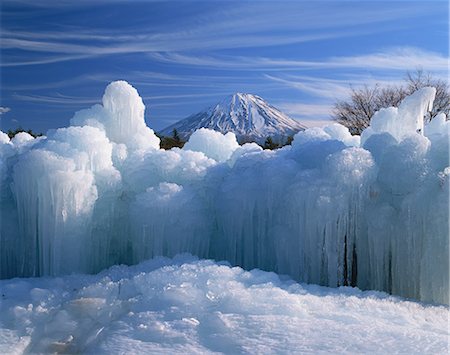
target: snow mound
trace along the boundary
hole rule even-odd
[[[185,150],[189,150],[203,152],[206,156],[219,162],[223,162],[229,159],[233,153],[239,146],[236,140],[236,137],[234,133],[230,132],[224,135],[219,132],[202,128],[201,128],[192,134],[188,141],[183,148]]]
[[[184,255],[173,259],[157,258],[132,267],[116,266],[97,275],[76,275],[57,278],[19,279],[0,281],[2,292],[0,331],[0,353],[86,353],[107,354],[130,353],[137,354],[160,353],[224,353],[228,354],[249,353],[446,353],[448,349],[448,307],[427,306],[377,292],[366,292],[346,287],[336,289],[302,284],[280,279],[276,274],[255,270],[248,272],[240,268]]]

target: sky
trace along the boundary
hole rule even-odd
[[[75,112],[100,102],[106,85],[113,80],[126,80],[138,90],[146,106],[145,118],[148,125],[156,131],[214,104],[227,95],[237,92],[257,94],[290,116],[309,126],[322,125],[329,122],[335,101],[348,99],[351,89],[369,85],[393,85],[401,83],[407,72],[422,69],[443,80],[448,80],[449,56],[449,6],[447,1],[207,1],[200,2],[187,1],[58,0],[2,0],[0,11],[1,44],[0,61],[0,130],[20,128],[42,133],[50,129],[66,126]]]

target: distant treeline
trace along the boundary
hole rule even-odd
[[[161,139],[160,145],[161,149],[169,150],[175,147],[182,148],[186,142],[181,139],[176,129],[174,129],[171,137],[157,135]],[[279,142],[275,140],[270,136],[266,138],[263,148],[272,150],[280,148],[286,145],[290,145],[293,140],[293,136],[289,136],[284,143]],[[29,134],[35,138],[44,135],[41,133],[36,133],[31,130],[32,129],[26,130],[20,127],[14,130],[8,130],[7,134],[11,140],[15,135],[19,133],[24,132]],[[252,141],[241,142],[244,143],[249,143]]]
[[[26,130],[22,128],[20,127],[14,130],[8,130],[7,133],[8,137],[11,139],[17,134],[23,132],[27,133],[34,137],[34,138],[44,135],[41,133],[36,133],[31,130],[32,129]]]
[[[182,148],[186,142],[180,138],[178,131],[174,129],[171,137],[163,136],[159,136],[161,141],[160,146],[162,149],[169,150],[175,147]],[[270,136],[266,138],[264,145],[262,145],[263,148],[272,150],[280,148],[286,145],[290,145],[293,140],[293,136],[289,136],[284,143],[279,142],[275,140]],[[244,142],[240,142],[240,144],[253,142],[250,140]]]

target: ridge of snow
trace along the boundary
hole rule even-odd
[[[2,292],[2,321],[0,325],[0,352],[9,354],[30,353],[81,353],[104,354],[130,353],[135,354],[164,353],[175,354],[300,353],[447,353],[449,332],[447,326],[449,312],[447,307],[423,304],[373,291],[362,291],[356,288],[342,287],[335,289],[314,285],[300,284],[272,273],[259,270],[245,271],[238,267],[231,267],[228,263],[203,260],[184,254],[172,258],[155,258],[134,266],[114,266],[96,275],[74,275],[58,277],[10,279],[0,281]]]

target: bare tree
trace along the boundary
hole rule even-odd
[[[432,111],[427,114],[425,118],[426,121],[430,121],[439,113],[445,113],[448,119],[450,112],[450,89],[448,84],[446,81],[434,78],[428,73],[426,73],[422,70],[418,70],[413,73],[407,72],[406,83],[407,84],[406,91],[406,95],[410,95],[417,90],[423,87],[430,86],[436,88],[436,96],[433,105]]]
[[[365,86],[360,89],[352,89],[350,100],[346,101],[339,101],[335,103],[332,115],[333,119],[347,127],[352,134],[360,134],[369,124],[371,118],[375,112],[384,107],[397,106],[404,98],[420,88],[428,86],[432,86],[436,88],[436,98],[434,102],[433,109],[424,119],[428,122],[440,112],[445,113],[448,118],[450,111],[450,94],[448,84],[442,80],[433,78],[430,74],[426,74],[421,69],[413,73],[408,72],[403,86],[395,86],[381,87],[378,85],[371,87]]]

